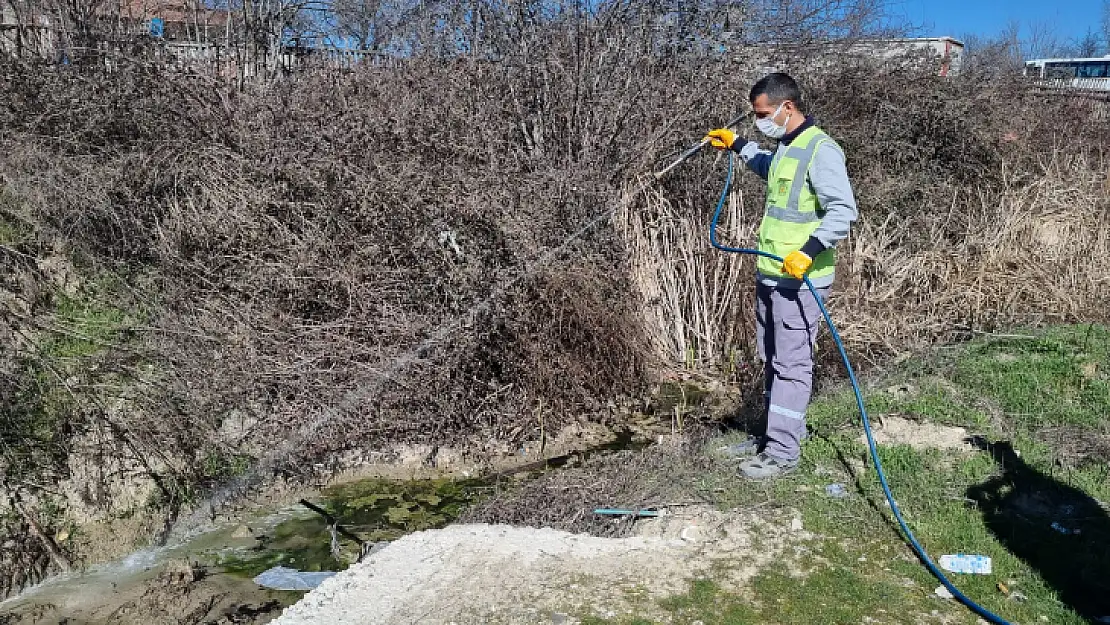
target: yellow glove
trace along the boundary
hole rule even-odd
[[[720,128],[709,131],[704,139],[710,139],[710,145],[718,149],[731,149],[737,138],[737,134],[728,128]]]
[[[781,271],[799,280],[801,280],[812,265],[813,261],[808,255],[799,250],[791,253],[785,257]]]

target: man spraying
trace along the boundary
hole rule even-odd
[[[759,356],[765,365],[766,434],[727,448],[727,454],[744,459],[740,466],[741,475],[754,479],[774,478],[792,471],[799,463],[801,442],[806,433],[805,414],[811,397],[814,350],[820,313],[817,301],[801,279],[807,275],[824,300],[834,280],[836,243],[845,238],[858,213],[842,149],[804,114],[802,96],[796,81],[785,73],[773,73],[757,81],[748,95],[756,118],[756,127],[768,137],[780,141],[774,153],[760,149],[759,144],[741,138],[727,127],[710,131],[706,137],[714,148],[735,150],[747,167],[767,181],[765,211],[759,230],[759,250],[784,258],[782,263],[760,256],[757,263],[756,339]]]

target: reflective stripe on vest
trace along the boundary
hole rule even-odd
[[[823,217],[818,201],[809,184],[808,173],[817,149],[826,142],[840,149],[825,133],[815,126],[804,130],[786,149],[776,151],[768,171],[765,213],[759,230],[759,249],[783,257],[801,248],[815,230]],[[827,249],[816,257],[808,274],[812,279],[832,276],[835,263],[835,249]],[[781,272],[781,263],[760,256],[756,266],[762,275],[773,278],[790,277]]]

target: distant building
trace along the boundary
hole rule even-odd
[[[97,44],[114,45],[145,39],[173,45],[177,43],[194,45],[226,42],[230,16],[226,10],[210,9],[202,0],[122,0],[91,5],[91,13],[55,7],[43,10],[38,3],[24,0],[0,0],[0,52],[24,57],[67,58],[65,53]],[[89,33],[92,39],[80,40],[74,33]]]
[[[907,38],[864,40],[853,43],[849,49],[849,53],[873,55],[885,60],[892,60],[917,53],[930,53],[939,59],[938,74],[942,76],[958,75],[963,63],[964,43],[952,37],[943,36],[941,37]]]
[[[1110,56],[1104,57],[1070,58],[1051,58],[1030,60],[1025,63],[1024,74],[1033,79],[1040,85],[1052,89],[1099,92],[1110,92]]]
[[[814,67],[829,67],[848,59],[864,59],[885,64],[924,64],[933,66],[941,77],[958,75],[963,65],[964,45],[960,40],[946,37],[835,40],[820,42],[809,41],[798,44],[786,43],[764,43],[733,46],[731,52],[743,51],[742,58],[753,64],[758,71],[764,73],[777,70],[775,62],[783,58],[803,58]]]
[[[212,9],[198,0],[190,2],[159,0],[119,0],[119,17],[121,22],[127,25],[130,34],[134,35],[145,34],[155,38],[173,42],[211,43],[225,41],[229,18],[228,10]]]

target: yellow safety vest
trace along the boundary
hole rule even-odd
[[[818,146],[827,142],[839,150],[839,146],[819,128],[811,126],[794,139],[786,149],[777,150],[772,160],[767,179],[768,187],[764,214],[759,231],[759,249],[784,258],[790,253],[799,250],[818,226],[824,213],[808,182],[808,173]],[[816,257],[808,274],[811,280],[829,277],[834,273],[835,249],[830,247]],[[757,269],[764,277],[793,279],[781,271],[781,263],[761,256],[757,262]]]

